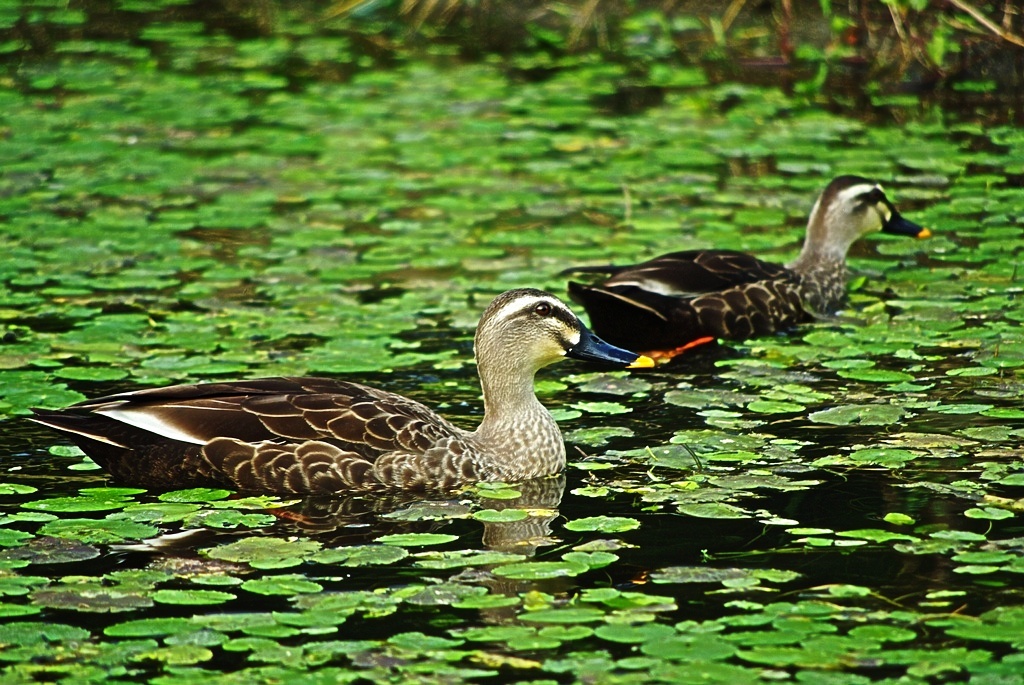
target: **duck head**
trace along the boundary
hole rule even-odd
[[[590,331],[569,308],[566,304],[550,293],[534,289],[509,290],[496,297],[482,315],[475,337],[475,350],[482,377],[490,365],[503,368],[524,367],[531,375],[541,368],[567,357],[629,368],[643,368],[655,365],[650,358],[606,343]]]
[[[844,175],[836,178],[828,185],[815,204],[809,220],[804,251],[835,260],[844,260],[849,247],[858,239],[867,234],[880,231],[892,234],[921,238],[928,238],[932,231],[904,218],[887,197],[879,184],[860,176]]]

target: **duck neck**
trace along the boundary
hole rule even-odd
[[[822,265],[844,264],[847,252],[851,243],[843,240],[835,240],[836,236],[830,236],[828,230],[830,219],[827,211],[823,209],[819,198],[813,209],[807,226],[804,243],[801,252],[798,257],[786,266],[800,273],[805,273]]]
[[[845,250],[841,252],[825,249],[819,245],[812,245],[805,241],[804,248],[796,259],[788,263],[787,267],[806,279],[817,280],[840,280],[845,285],[848,273],[845,256]]]
[[[482,372],[480,377],[485,411],[482,425],[502,425],[508,420],[520,415],[546,411],[537,398],[534,389],[534,374],[525,369],[513,373],[491,374]]]
[[[816,204],[810,219],[803,248],[798,257],[786,266],[799,275],[801,298],[805,309],[818,316],[831,314],[841,307],[845,300],[848,271],[846,263],[846,255],[851,243],[828,236],[825,228],[829,218]]]
[[[505,368],[503,373],[480,373],[484,404],[484,417],[474,435],[481,450],[492,456],[495,471],[490,477],[507,480],[521,480],[556,473],[565,467],[565,450],[559,429],[550,413],[537,399],[533,385],[533,371],[526,369],[510,370]]]

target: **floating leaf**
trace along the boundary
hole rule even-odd
[[[894,383],[914,380],[914,376],[905,372],[891,371],[870,368],[872,369],[841,370],[837,372],[840,377],[854,380],[877,383]]]
[[[519,615],[520,620],[532,623],[559,624],[568,624],[589,623],[599,621],[604,618],[604,612],[598,609],[584,607],[574,608],[570,607],[562,609],[549,609],[526,612]]]
[[[836,536],[841,537],[855,538],[880,543],[894,540],[911,542],[915,542],[918,539],[909,535],[897,533],[880,529],[857,529],[859,530],[840,531],[836,533]]]
[[[92,491],[83,490],[81,495],[76,497],[61,497],[24,503],[25,508],[45,511],[67,513],[79,513],[105,511],[121,509],[131,503],[130,496],[144,492],[145,490],[111,488],[107,489],[96,489]]]
[[[13,618],[41,613],[42,609],[38,607],[13,604],[4,602],[0,602],[0,617],[5,618]]]
[[[765,400],[756,400],[751,402],[747,406],[748,410],[756,413],[767,414],[792,413],[805,411],[805,406],[792,402]]]
[[[687,566],[665,567],[653,573],[651,577],[652,581],[660,583],[716,583],[744,578],[750,575],[748,571],[743,569]]]
[[[616,402],[580,402],[571,405],[572,407],[585,413],[598,414],[623,414],[631,412],[632,409]]]
[[[191,488],[193,489],[175,490],[170,492],[162,493],[157,497],[162,501],[168,502],[189,503],[202,503],[227,499],[233,493],[229,490],[205,488]]]
[[[184,666],[206,662],[213,658],[213,652],[205,647],[197,645],[181,644],[175,644],[170,646],[141,651],[132,658],[137,661],[158,661],[174,666]]]
[[[883,520],[890,524],[899,525],[911,525],[915,523],[914,519],[908,515],[896,512],[887,513],[883,518]]]
[[[562,561],[525,561],[525,562],[505,564],[494,569],[493,573],[498,576],[526,580],[538,580],[552,578],[576,576],[587,571],[589,567],[578,562]]]
[[[34,605],[55,609],[99,613],[125,612],[153,606],[153,599],[140,591],[127,591],[111,588],[68,585],[64,587],[59,586],[40,590],[33,593],[32,600]]]
[[[678,506],[679,512],[686,515],[699,518],[720,519],[732,519],[747,518],[751,515],[742,508],[730,504],[719,502],[711,502],[709,503],[683,503]]]
[[[41,563],[46,564],[79,562],[97,557],[101,554],[97,548],[74,540],[46,536],[34,538],[25,545],[0,552],[0,560],[23,560],[29,563]]]
[[[0,483],[0,495],[30,494],[37,491],[36,487],[14,483]]]
[[[709,635],[698,636],[677,635],[653,639],[641,644],[641,651],[646,654],[655,655],[660,659],[678,660],[689,662],[703,662],[729,658],[736,654],[738,650],[736,646],[717,636]]]
[[[140,540],[155,536],[160,531],[154,526],[127,520],[111,519],[61,519],[44,524],[40,529],[40,534],[56,537],[77,540],[83,543],[90,544],[102,543],[103,544],[120,543],[130,540]]]
[[[3,627],[5,644],[26,645],[56,643],[67,641],[75,641],[88,640],[91,635],[90,631],[81,627],[58,623],[40,622],[9,622]]]
[[[0,529],[0,547],[7,547],[18,546],[27,540],[31,539],[34,535],[22,531],[7,529]]]
[[[154,601],[163,604],[194,605],[211,605],[222,604],[235,598],[233,594],[219,591],[194,589],[188,590],[181,590],[163,589],[155,592],[152,596]]]
[[[1008,510],[991,507],[977,507],[965,511],[963,514],[969,518],[996,520],[1001,520],[1015,517],[1014,513]]]
[[[809,414],[808,419],[816,423],[822,423],[834,425],[849,425],[853,424],[866,425],[888,425],[896,423],[904,416],[905,412],[902,408],[891,405],[843,405]]]
[[[185,618],[142,618],[111,625],[104,629],[104,634],[114,637],[159,637],[177,634],[189,630],[191,626],[190,620]]]
[[[488,594],[486,595],[471,595],[452,603],[451,606],[455,608],[480,610],[493,609],[519,605],[520,601],[518,598],[501,595],[496,595]]]
[[[407,547],[430,546],[446,544],[458,540],[458,536],[447,534],[419,533],[406,533],[404,534],[393,534],[381,536],[377,538],[377,542],[388,545]]]
[[[478,521],[495,523],[506,522],[520,521],[529,517],[529,512],[522,509],[509,508],[503,510],[485,509],[479,510],[473,513],[472,518]]]
[[[54,370],[53,375],[57,377],[73,380],[92,381],[111,381],[122,380],[128,376],[128,372],[122,369],[111,368],[107,367],[65,367]]]
[[[291,596],[296,594],[321,592],[324,588],[318,583],[307,580],[304,576],[296,574],[270,576],[263,578],[247,580],[240,586],[246,591],[264,595],[280,595]]]
[[[325,549],[316,553],[309,558],[314,561],[326,564],[339,564],[345,566],[384,565],[395,563],[407,557],[410,553],[401,547],[390,545],[377,544],[373,545],[360,545],[348,547]]]
[[[566,433],[565,438],[568,442],[590,446],[594,447],[604,445],[610,440],[617,437],[630,437],[635,434],[631,429],[623,427],[607,426],[609,427],[585,428],[577,429]]]
[[[663,639],[676,634],[675,630],[670,626],[654,623],[647,623],[638,625],[620,624],[603,625],[595,629],[595,635],[599,638],[613,642],[632,644],[638,644],[654,640]]]
[[[320,549],[319,543],[308,540],[287,540],[274,538],[250,537],[206,550],[206,554],[211,558],[227,561],[247,563],[256,568],[269,569],[297,566]]]
[[[421,632],[406,632],[395,634],[388,639],[388,643],[399,648],[414,651],[425,651],[450,649],[464,644],[462,639],[450,639],[426,635]]]
[[[584,565],[591,569],[600,568],[613,563],[619,559],[618,555],[609,552],[601,551],[585,552],[575,551],[573,552],[568,552],[562,556],[563,561]]]
[[[640,522],[634,518],[624,517],[595,516],[568,521],[564,525],[566,529],[577,532],[590,531],[609,533],[623,532],[636,529],[640,527]]]

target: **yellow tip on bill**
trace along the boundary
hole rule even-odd
[[[656,365],[654,359],[645,355],[641,355],[632,363],[625,368],[652,368]]]
[[[919,233],[917,234],[917,238],[921,239],[928,238],[932,236],[932,232],[927,228],[923,227]]]

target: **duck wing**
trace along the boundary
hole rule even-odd
[[[355,383],[322,378],[268,378],[259,380],[175,386],[117,394],[83,402],[59,411],[36,410],[35,420],[67,434],[86,452],[118,479],[150,487],[226,485],[242,489],[285,492],[324,492],[380,486],[382,477],[407,481],[416,479],[394,466],[415,459],[426,459],[436,468],[444,467],[442,454],[467,453],[461,431],[425,406],[408,398]],[[430,477],[417,462],[418,473]]]
[[[746,253],[729,250],[689,250],[666,254],[636,265],[615,268],[610,277],[601,284],[605,287],[624,286],[636,287],[650,292],[677,297],[691,297],[699,294],[719,291],[739,285],[778,278],[791,272],[784,266],[764,261]]]

